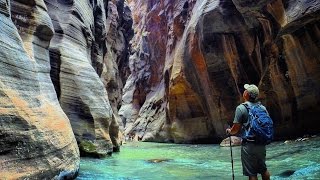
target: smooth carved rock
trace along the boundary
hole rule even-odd
[[[110,1],[108,5],[108,18],[104,20],[106,25],[102,28],[106,33],[106,51],[104,52],[104,56],[101,74],[101,78],[108,93],[108,97],[110,101],[115,117],[118,123],[122,125],[123,123],[121,119],[118,115],[118,111],[121,105],[122,97],[122,92],[123,86],[128,77],[129,66],[128,62],[129,52],[129,42],[133,35],[132,24],[131,12],[128,6],[123,0],[119,0],[116,5]]]
[[[227,1],[205,0],[201,1],[184,0],[146,2],[142,1],[129,1],[133,12],[134,28],[135,34],[132,41],[132,54],[129,61],[131,73],[124,88],[123,103],[119,112],[124,123],[125,133],[131,136],[136,136],[145,141],[202,142],[220,142],[224,134],[227,123],[232,121],[235,108],[242,101],[243,83],[254,83],[261,89],[260,99],[267,107],[275,123],[276,138],[289,135],[319,132],[317,117],[319,110],[320,69],[319,58],[319,9],[320,5],[318,1],[242,1],[235,0]]]
[[[55,90],[50,78],[50,66],[48,46],[53,34],[52,22],[48,15],[46,8],[42,0],[18,1],[12,1],[0,0],[0,93],[0,179],[42,179],[46,178],[55,179],[73,178],[78,174],[80,160],[79,157],[79,151],[68,118],[61,108],[56,95]]]
[[[113,59],[108,59],[107,51],[113,46],[105,42],[108,32],[106,24],[107,10],[108,6],[105,1],[94,1],[91,5],[89,1],[70,1],[68,4],[61,1],[49,1],[45,1],[48,8],[49,14],[53,21],[55,33],[49,47],[52,67],[52,78],[56,88],[60,104],[62,108],[67,115],[71,122],[72,128],[78,142],[80,144],[84,141],[89,143],[94,146],[95,154],[102,156],[110,154],[115,149],[119,149],[118,136],[118,125],[116,117],[109,101],[108,94],[102,81],[100,75],[104,73],[106,66],[112,63]],[[93,152],[88,152],[86,146],[80,146],[80,151],[84,154]],[[108,78],[114,78],[112,73]]]
[[[0,145],[4,148],[0,149],[0,178],[10,179],[25,178],[35,179],[52,178],[56,179],[73,178],[77,175],[79,166],[79,151],[75,141],[78,140],[81,155],[85,155],[99,157],[111,154],[111,152],[120,150],[119,128],[118,124],[121,120],[117,113],[120,106],[122,85],[128,76],[128,54],[129,42],[133,33],[131,28],[132,22],[130,10],[124,0],[114,1],[73,1],[29,0],[25,1],[19,0],[0,0],[0,92],[1,96],[0,107]],[[71,121],[72,131],[69,120]]]
[[[142,1],[131,1],[129,6],[133,8],[134,29],[135,35],[132,41],[132,49],[133,53],[129,59],[129,65],[131,73],[127,80],[123,90],[122,105],[119,111],[119,113],[124,123],[125,133],[136,136],[138,139],[151,140],[166,141],[169,135],[167,133],[163,128],[167,119],[166,115],[165,84],[163,77],[163,69],[165,66],[165,55],[167,39],[163,34],[167,34],[168,27],[166,23],[167,14],[162,10],[166,8],[173,8],[174,4],[170,2],[166,2],[166,5],[163,1],[146,3]]]

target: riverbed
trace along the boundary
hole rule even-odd
[[[230,148],[212,144],[204,145],[152,143],[146,142],[130,142],[121,146],[121,152],[115,153],[110,157],[102,159],[81,158],[79,180],[103,179],[142,180],[146,180],[150,179],[155,180],[178,180],[213,179],[232,179],[232,173],[230,153]],[[275,142],[267,146],[267,165],[272,175],[271,179],[279,180],[284,179],[320,179],[320,136],[302,141],[292,141],[288,143],[280,142]],[[242,170],[240,158],[240,147],[233,147],[234,171],[236,180],[248,179],[242,175]]]

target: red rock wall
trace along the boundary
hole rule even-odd
[[[275,123],[276,131],[276,138],[285,137],[307,133],[316,133],[320,131],[316,115],[320,112],[319,105],[320,100],[319,36],[319,10],[320,4],[316,1],[301,2],[293,1],[259,1],[251,2],[232,0],[234,1],[197,0],[146,1],[129,1],[132,8],[135,34],[132,43],[132,54],[129,61],[131,73],[124,89],[123,102],[119,112],[123,119],[126,135],[135,136],[147,141],[200,142],[213,142],[222,139],[228,123],[232,121],[235,108],[242,100],[243,83],[254,83],[261,89],[260,99],[267,107]]]

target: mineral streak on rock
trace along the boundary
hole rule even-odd
[[[320,2],[316,1],[284,1],[276,0],[272,1],[208,0],[199,1],[191,0],[153,1],[131,0],[129,3],[133,13],[133,25],[135,33],[132,42],[132,54],[129,59],[131,73],[123,90],[123,103],[119,111],[122,118],[126,134],[131,137],[135,136],[143,141],[178,142],[219,142],[224,136],[227,123],[232,121],[235,108],[242,100],[243,84],[252,83],[258,85],[261,91],[260,99],[267,107],[275,123],[276,137],[319,132],[317,115],[320,111],[319,106],[320,102],[319,23]]]

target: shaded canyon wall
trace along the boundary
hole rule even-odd
[[[129,59],[130,74],[124,88],[123,103],[119,111],[125,131],[128,136],[147,141],[188,143],[193,142],[217,142],[225,136],[225,128],[233,119],[235,107],[242,101],[243,84],[252,82],[260,87],[260,100],[267,106],[275,124],[275,134],[277,138],[294,136],[309,133],[316,133],[320,131],[318,118],[320,99],[320,68],[319,53],[320,48],[319,13],[320,3],[316,1],[284,1],[278,0],[272,1],[204,0],[143,1],[139,0],[131,0],[130,5],[133,11],[134,29],[135,34],[132,41],[132,54]]]
[[[132,21],[130,10],[123,0],[114,1],[98,0],[87,1],[59,0],[0,0],[0,147],[0,179],[37,179],[62,179],[75,177],[79,171],[80,154],[100,157],[119,150],[119,124],[120,118],[117,112],[120,106],[123,82],[128,76],[128,45],[133,32],[131,28]]]

